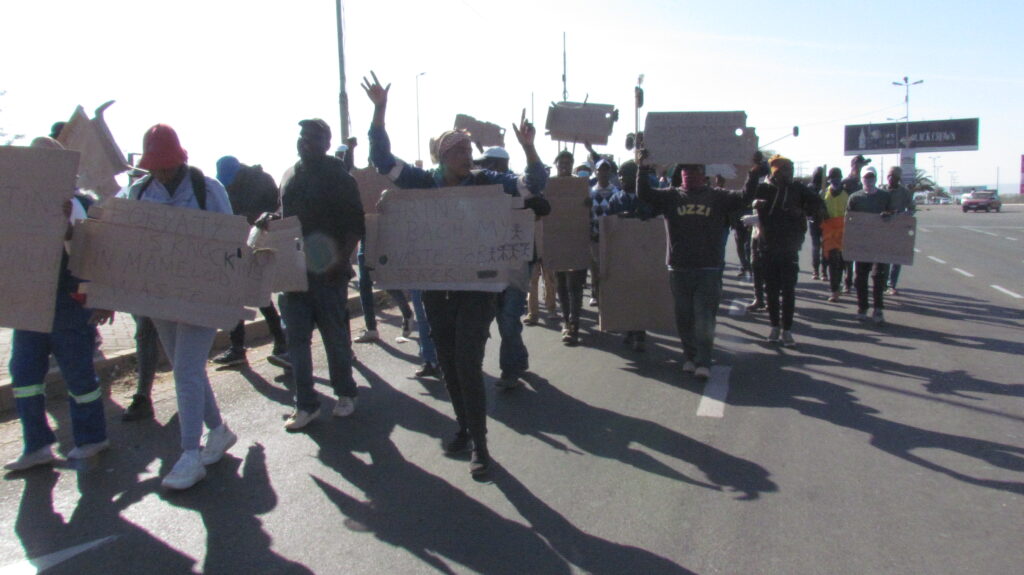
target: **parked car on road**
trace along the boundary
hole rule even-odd
[[[969,194],[964,196],[961,203],[963,212],[983,210],[987,212],[994,210],[998,213],[1001,209],[1001,202],[996,191],[974,191]]]

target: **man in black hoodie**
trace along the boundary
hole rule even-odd
[[[824,207],[819,196],[806,187],[793,180],[793,161],[780,155],[776,155],[766,162],[758,162],[750,170],[745,185],[746,194],[757,213],[762,231],[759,247],[763,264],[771,328],[767,342],[772,343],[780,342],[788,348],[796,345],[791,333],[795,302],[795,288],[799,271],[798,257],[807,229],[807,218],[817,215]],[[766,175],[771,175],[766,183],[758,183]]]

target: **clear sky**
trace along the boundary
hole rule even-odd
[[[800,137],[783,139],[770,147],[793,158],[804,171],[820,164],[848,166],[842,143],[843,125],[883,121],[904,116],[904,90],[891,84],[905,77],[925,82],[910,89],[910,117],[913,121],[980,117],[979,151],[918,154],[918,167],[930,172],[937,166],[939,184],[995,186],[998,173],[1002,193],[1017,193],[1024,150],[1024,113],[1021,109],[1024,4],[1009,1],[853,2],[790,1],[766,2],[631,0],[481,2],[469,0],[348,0],[344,2],[346,69],[352,131],[364,145],[372,109],[358,83],[371,69],[392,86],[387,122],[395,153],[408,161],[427,156],[426,139],[450,127],[458,112],[510,127],[524,107],[538,123],[540,156],[550,163],[557,149],[542,133],[548,104],[562,99],[562,37],[567,34],[569,100],[614,104],[621,115],[606,151],[625,158],[624,136],[634,130],[633,89],[639,74],[645,74],[646,111],[745,111],[764,144],[800,125]],[[58,0],[4,3],[4,53],[0,60],[0,128],[30,137],[47,133],[51,122],[68,118],[77,104],[89,111],[110,98],[118,101],[105,115],[124,152],[141,152],[141,136],[150,125],[161,122],[175,126],[193,164],[212,173],[216,158],[229,153],[278,175],[296,159],[297,120],[320,116],[330,123],[340,144],[338,51],[334,0],[258,2],[235,0],[180,0],[172,4],[118,0]],[[523,166],[511,129],[506,136],[515,168]],[[416,78],[419,73],[419,98],[422,151],[417,150]],[[874,157],[874,165],[893,165],[896,156]],[[357,166],[366,165],[366,145],[357,154]]]

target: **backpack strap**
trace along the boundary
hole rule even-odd
[[[204,174],[197,168],[189,166],[188,169],[194,195],[201,210],[206,210],[206,204],[207,194],[205,178]],[[135,199],[140,200],[145,192],[151,184],[153,177],[152,175],[148,175],[143,178],[142,184]]]

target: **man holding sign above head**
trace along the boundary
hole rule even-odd
[[[423,299],[442,374],[456,415],[459,430],[444,446],[445,453],[456,454],[472,450],[470,470],[474,477],[484,476],[488,472],[491,461],[486,440],[486,402],[482,366],[489,327],[496,314],[496,294],[487,291],[424,291]],[[373,73],[373,82],[364,78],[363,87],[375,108],[369,135],[371,160],[381,174],[385,174],[400,188],[420,189],[495,184],[502,185],[506,194],[525,197],[524,205],[540,217],[550,212],[550,205],[541,194],[547,180],[547,172],[534,147],[535,127],[523,115],[519,125],[513,129],[526,155],[528,165],[523,176],[486,170],[474,171],[470,135],[460,131],[447,131],[431,142],[431,154],[438,167],[432,170],[424,170],[406,164],[391,153],[389,137],[385,129],[385,116],[390,86],[382,86]]]

